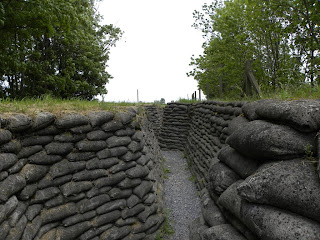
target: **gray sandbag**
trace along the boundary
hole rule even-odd
[[[20,175],[24,177],[27,183],[31,183],[39,180],[44,177],[47,173],[49,169],[49,167],[44,165],[28,164],[26,164],[22,169],[20,172]]]
[[[12,196],[4,205],[0,205],[0,223],[1,223],[8,218],[8,217],[16,208],[18,204],[18,198],[17,200],[16,196]]]
[[[210,197],[208,192],[205,192],[201,198],[201,212],[204,219],[208,226],[210,227],[223,224],[226,223],[224,218],[220,210],[216,204]]]
[[[118,227],[115,226],[101,234],[100,239],[107,240],[115,240],[122,239],[126,236],[131,232],[131,226],[126,226],[118,228]]]
[[[120,227],[128,225],[132,225],[136,223],[137,222],[137,218],[135,217],[130,217],[132,218],[123,219],[121,218],[116,221],[115,224],[118,227]]]
[[[244,179],[251,175],[257,170],[259,166],[259,162],[256,161],[242,155],[239,152],[227,145],[221,149],[218,155],[218,159],[229,167],[237,173],[240,177]]]
[[[8,235],[11,228],[8,222],[9,221],[5,221],[1,223],[0,226],[0,239],[5,239],[7,235]]]
[[[108,193],[112,200],[113,199],[124,199],[130,197],[132,193],[132,189],[126,189],[112,188]]]
[[[144,138],[143,132],[141,131],[136,131],[132,137],[131,136],[132,140],[133,140],[137,142],[141,142]]]
[[[163,221],[163,216],[161,215],[153,215],[149,217],[148,218],[145,223],[137,223],[135,226],[135,227],[132,232],[135,233],[148,232],[146,231],[152,228],[152,227],[157,225],[158,223]]]
[[[69,132],[65,132],[59,135],[55,135],[54,138],[55,141],[60,142],[75,143],[80,141],[84,139],[85,139],[86,135],[84,134],[73,134]]]
[[[112,166],[109,170],[110,172],[114,174],[115,173],[122,171],[126,171],[126,170],[134,167],[138,164],[137,163],[133,161],[131,162],[121,162],[116,165]]]
[[[315,220],[320,222],[320,182],[317,174],[314,168],[313,164],[304,159],[297,159],[263,164],[256,173],[248,178],[238,186],[239,195],[250,202],[270,205],[291,211]]]
[[[42,205],[40,204],[36,204],[28,206],[26,213],[27,214],[25,214],[28,220],[31,221],[37,216],[39,215],[42,209]]]
[[[110,156],[113,157],[119,157],[127,153],[128,151],[128,149],[126,147],[122,146],[118,147],[116,147],[108,149],[110,150]]]
[[[260,107],[269,102],[273,102],[275,100],[269,99],[264,99],[256,101],[252,102],[249,102],[247,103],[242,106],[242,112],[244,113],[245,117],[251,121],[259,119],[259,117],[256,113],[256,109],[260,108]]]
[[[94,180],[98,178],[107,176],[108,174],[107,170],[103,169],[95,169],[93,170],[84,170],[73,174],[73,181],[89,181]]]
[[[77,208],[75,204],[76,203],[65,203],[67,204],[60,205],[60,206],[48,209],[43,209],[41,212],[40,217],[41,215],[42,223],[44,224],[60,220],[73,215],[77,213]]]
[[[246,203],[248,204],[243,204],[241,211],[242,211],[242,218],[244,222],[256,235],[262,239],[275,240],[283,239],[290,240],[304,239],[311,240],[320,240],[320,227],[319,223],[313,221],[307,218],[294,214],[290,212],[266,205],[260,205],[252,204]]]
[[[105,111],[102,111],[98,112],[91,112],[87,113],[87,117],[88,117],[90,122],[93,127],[99,126],[113,119],[114,115],[112,112]]]
[[[149,207],[145,207],[145,210],[138,214],[138,219],[142,222],[146,222],[147,218],[152,215],[157,213],[158,207],[158,205],[157,204],[153,204],[153,205]]]
[[[66,175],[83,170],[86,166],[86,162],[82,161],[76,162],[69,162],[69,161],[65,159],[61,161],[57,163],[56,163],[50,167],[49,173],[53,179],[54,179],[58,177]]]
[[[8,218],[8,224],[9,222],[10,227],[14,227],[18,221],[25,212],[27,208],[27,204],[22,201],[19,201],[17,206],[14,210],[10,215]]]
[[[26,158],[22,158],[24,159],[19,159],[17,163],[8,169],[7,171],[9,175],[14,174],[20,172],[23,167],[25,166],[28,161],[28,159]]]
[[[9,131],[4,129],[0,129],[0,145],[4,144],[10,141],[12,137],[12,133]]]
[[[11,132],[21,132],[26,130],[31,127],[32,123],[32,119],[30,117],[23,114],[13,114],[7,117],[8,124],[7,127]]]
[[[131,138],[126,136],[125,137],[121,137],[113,136],[111,137],[109,137],[106,141],[108,149],[109,148],[121,146],[125,146],[129,144],[131,142]]]
[[[93,226],[94,227],[98,227],[110,223],[114,222],[121,217],[121,212],[119,210],[116,210],[109,212],[105,214],[100,215],[96,217],[92,220]]]
[[[56,237],[56,239],[61,240],[65,240],[76,239],[83,233],[88,230],[92,227],[91,222],[87,221],[79,223],[68,227],[61,227],[57,228]]]
[[[305,155],[306,149],[309,147],[310,151],[314,151],[315,143],[314,134],[304,134],[293,129],[287,126],[279,125],[260,120],[256,120],[249,123],[236,131],[227,139],[227,143],[242,154],[258,161],[273,160],[283,160],[298,157]]]
[[[108,169],[114,165],[120,162],[121,161],[117,158],[114,157],[110,158],[101,159],[97,158],[94,158],[88,161],[87,160],[86,167],[88,170],[97,169]]]
[[[70,127],[70,132],[76,134],[85,134],[91,132],[93,129],[91,125],[89,124],[85,125],[79,126],[71,128]]]
[[[141,202],[140,198],[133,194],[127,199],[126,198],[127,205],[129,209],[133,207],[139,203],[141,203]]]
[[[232,225],[228,224],[224,224],[216,226],[215,226],[203,231],[201,240],[245,240],[247,239],[235,229]]]
[[[128,146],[128,148],[131,152],[136,153],[134,152],[140,151],[142,150],[144,145],[144,141],[136,142],[137,141],[132,141]]]
[[[66,155],[72,151],[73,149],[73,145],[72,143],[68,143],[52,142],[45,146],[45,149],[48,155]]]
[[[206,224],[202,216],[201,216],[192,221],[192,223],[188,226],[189,232],[189,240],[201,240],[201,236],[203,235],[203,232],[209,228]]]
[[[147,240],[146,238],[146,234],[144,233],[140,233],[136,234],[130,234],[121,240],[141,240],[145,239]]]
[[[59,194],[60,194],[60,192],[59,188],[55,187],[49,187],[44,189],[38,190],[36,191],[32,199],[31,198],[31,203],[40,203],[53,198]]]
[[[112,224],[108,224],[97,228],[92,228],[85,232],[79,236],[79,240],[88,240],[92,239],[97,236],[98,236],[104,232],[109,229],[114,225]]]
[[[13,166],[14,165],[18,162],[18,159],[16,155],[11,153],[0,153],[0,172],[4,170],[6,170]]]
[[[44,150],[43,149],[41,145],[34,145],[36,146],[23,147],[20,151],[17,156],[19,159],[23,158],[27,158],[36,153],[42,151],[40,150]]]
[[[102,130],[103,130],[107,132],[115,131],[123,128],[124,127],[121,121],[119,120],[114,120],[110,121],[106,123],[101,126]]]
[[[96,131],[92,131],[86,134],[87,139],[92,141],[105,140],[110,137],[114,135],[111,133],[107,133],[102,130],[94,130]]]
[[[133,193],[139,197],[141,199],[152,190],[153,184],[151,181],[142,181],[140,185],[134,188]]]
[[[240,116],[238,117],[237,117],[232,120],[228,123],[228,125],[226,133],[229,135],[230,135],[235,131],[240,128],[244,125],[248,123],[249,122],[245,117],[241,116]]]
[[[66,227],[76,224],[80,222],[84,222],[90,220],[96,216],[96,212],[93,210],[82,214],[77,214],[64,219],[62,222],[63,226]]]
[[[21,240],[34,240],[34,239],[38,232],[41,226],[42,222],[40,216],[39,216],[36,218],[31,222],[29,222],[24,230]]]
[[[93,184],[89,181],[80,181],[78,182],[70,182],[65,184],[60,187],[61,193],[62,191],[63,196],[67,197],[72,195],[80,193],[88,190],[92,188],[93,186]]]
[[[20,200],[21,200],[25,201],[31,199],[31,198],[37,190],[38,188],[37,183],[33,183],[35,184],[29,184],[24,187],[18,194],[19,201]]]
[[[28,158],[30,164],[31,163],[42,165],[51,165],[58,162],[62,160],[62,157],[59,155],[48,155],[45,151],[41,151],[39,152],[34,154]]]
[[[18,174],[8,176],[4,181],[0,182],[0,200],[4,202],[5,202],[14,194],[18,192],[26,186],[26,180],[22,176]]]
[[[210,192],[211,191],[218,195],[220,195],[230,186],[235,182],[240,179],[240,176],[239,176],[231,169],[221,162],[218,162],[210,166],[208,173],[209,177],[208,191]]]
[[[121,199],[119,200],[114,200],[105,204],[104,204],[96,209],[97,214],[101,215],[102,214],[116,210],[123,210],[126,206],[126,201],[125,199]]]
[[[258,107],[255,112],[262,119],[270,120],[274,121],[281,122],[303,132],[310,132],[317,131],[320,127],[320,100],[304,100],[282,101],[277,101],[275,100],[266,102]]]
[[[147,176],[149,174],[150,170],[149,171],[148,167],[144,166],[137,165],[137,166],[130,169],[126,171],[127,177],[132,178],[143,178]]]
[[[120,182],[124,179],[125,179],[126,175],[124,172],[119,172],[115,174],[111,174],[107,177],[100,178],[96,180],[95,179],[94,185],[98,188],[100,188],[106,186],[111,186],[116,184]]]
[[[54,222],[56,223],[51,223],[42,225],[37,234],[35,240],[38,240],[44,235],[51,230],[55,228],[61,224],[58,222]],[[56,238],[52,239],[55,240],[55,239]]]
[[[69,153],[66,157],[68,160],[73,162],[80,161],[85,161],[95,158],[96,156],[94,152],[73,152]]]
[[[136,114],[132,112],[117,112],[115,116],[115,119],[119,119],[124,125],[130,123],[132,121]]]
[[[12,153],[17,154],[19,153],[21,149],[21,145],[20,141],[19,141],[15,139],[7,143],[0,146],[0,152],[7,153]]]
[[[6,240],[15,240],[20,239],[21,235],[22,237],[23,231],[24,231],[28,221],[26,217],[24,216],[22,216],[17,223],[15,227],[10,230],[8,236],[7,235]]]
[[[55,121],[55,115],[49,112],[41,112],[36,115],[37,116],[33,119],[32,130],[34,131],[39,130],[45,128],[50,125]]]
[[[132,179],[130,178],[126,178],[116,185],[121,189],[128,188],[133,188],[139,185],[140,185],[140,184],[142,180],[140,178],[136,178]]]
[[[30,136],[32,137],[27,137],[22,139],[21,142],[22,146],[25,147],[39,145],[44,145],[48,144],[53,141],[53,137],[51,136]]]
[[[106,142],[104,141],[93,141],[83,140],[75,144],[75,146],[79,151],[94,152],[99,151],[106,148],[107,146]]]
[[[66,114],[56,119],[55,124],[58,128],[66,129],[74,127],[88,124],[88,118],[81,114],[77,113],[68,113],[70,114]]]
[[[135,129],[133,129],[129,127],[125,128],[127,129],[123,129],[117,130],[114,134],[117,136],[121,136],[119,137],[124,136],[131,136],[135,133]]]
[[[136,216],[137,215],[141,212],[145,210],[145,206],[144,205],[140,203],[135,206],[131,208],[129,208],[122,210],[121,215],[122,219],[126,219],[130,217]]]
[[[93,210],[102,205],[110,201],[110,198],[108,194],[101,194],[101,195],[93,197],[89,199],[84,199],[80,201],[77,203],[76,204],[78,208],[80,213],[84,213],[88,211]]]

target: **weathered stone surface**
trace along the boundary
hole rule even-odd
[[[85,221],[85,222],[78,223],[74,225],[67,227],[61,227],[57,228],[56,237],[56,239],[63,240],[77,239],[77,237],[83,233],[88,230],[92,227],[90,222],[89,221]]]
[[[304,159],[295,159],[286,161],[264,164],[255,174],[247,178],[244,182],[239,185],[238,189],[240,196],[251,202],[270,205],[291,211],[315,220],[320,222],[320,182],[313,165]]]
[[[75,204],[73,203],[66,203],[66,204],[56,207],[48,209],[42,209],[40,217],[41,215],[42,222],[43,224],[60,220],[75,214],[77,213],[77,208]]]
[[[150,181],[142,181],[140,185],[134,188],[133,193],[139,197],[141,199],[148,193],[150,192],[153,186],[152,182]]]
[[[297,157],[304,156],[307,147],[312,151],[314,150],[315,143],[313,135],[300,133],[290,127],[278,125],[260,120],[256,120],[244,126],[236,131],[227,139],[227,143],[232,147],[244,155],[255,159],[259,161],[291,159]]]
[[[138,219],[142,222],[146,222],[147,218],[152,215],[156,213],[158,209],[158,205],[157,204],[153,204],[153,205],[149,207],[145,207],[145,210],[138,214]]]
[[[71,182],[67,183],[60,187],[62,194],[66,197],[89,190],[94,185],[89,181],[80,181],[78,182]]]
[[[126,200],[122,199],[118,200],[114,200],[105,204],[104,204],[96,209],[97,214],[101,215],[102,214],[116,210],[121,210],[125,209],[126,205]]]
[[[9,223],[8,225],[8,221],[6,221],[1,224],[0,225],[0,239],[5,239],[6,237],[9,233],[10,229],[11,229]]]
[[[126,219],[126,218],[135,216],[139,214],[141,212],[145,210],[145,206],[144,205],[140,203],[140,204],[135,205],[134,207],[122,210],[121,215],[122,219]]]
[[[107,176],[108,174],[107,170],[103,169],[97,169],[93,170],[85,170],[78,172],[74,174],[72,179],[75,181],[95,180],[95,179]]]
[[[244,223],[259,237],[263,239],[272,239],[270,240],[283,239],[294,240],[299,239],[318,240],[320,237],[320,227],[319,223],[317,223],[307,218],[285,211],[266,205],[244,204],[241,209]]]
[[[84,134],[74,134],[67,132],[65,132],[59,135],[56,135],[54,138],[54,140],[60,142],[75,143],[84,139],[87,136]]]
[[[235,182],[241,178],[231,169],[224,164],[224,163],[219,162],[214,164],[210,167],[208,174],[209,176],[209,184],[208,189],[209,193],[211,191],[215,193],[216,194],[220,195],[230,186]]]
[[[270,120],[283,123],[292,127],[300,131],[307,132],[313,132],[319,130],[320,126],[320,101],[316,100],[305,100],[283,101],[279,101],[275,100],[266,102],[258,107],[255,112],[262,119]]]
[[[134,135],[132,136],[132,140],[137,141],[135,142],[140,142],[144,139],[143,132],[141,131],[136,131]]]
[[[0,171],[6,170],[13,166],[13,165],[17,163],[18,159],[16,155],[11,153],[0,153]]]
[[[23,159],[19,159],[18,162],[7,170],[8,174],[11,174],[9,175],[14,174],[20,172],[23,167],[25,166],[28,161],[28,159],[24,158]]]
[[[135,195],[134,194],[132,195],[126,200],[127,202],[127,204],[128,208],[132,208],[133,207],[139,203],[141,202],[140,198],[139,198]]]
[[[7,120],[8,122],[7,128],[12,132],[21,132],[26,130],[31,127],[32,123],[32,119],[30,117],[23,114],[13,114],[9,116]]]
[[[5,202],[6,201],[14,194],[21,190],[22,189],[26,186],[26,182],[24,178],[21,175],[17,174],[16,174],[8,176],[4,181],[0,182],[0,200]]]
[[[27,183],[35,182],[35,181],[39,180],[45,176],[49,169],[49,166],[30,164],[26,164],[22,169],[20,173],[20,175],[24,177]]]
[[[128,127],[126,129],[122,129],[118,130],[114,133],[116,136],[131,136],[136,132],[135,129]]]
[[[240,176],[244,179],[249,176],[253,174],[258,168],[260,163],[256,161],[242,155],[237,151],[229,146],[224,146],[226,147],[222,148],[218,155],[219,160],[224,163],[233,170]]]
[[[248,123],[249,122],[245,117],[241,116],[235,118],[229,122],[227,130],[227,134],[230,135],[235,131],[240,128],[244,125]]]
[[[94,219],[93,220],[93,226],[96,227],[110,223],[115,221],[121,216],[121,212],[118,210],[114,210],[114,211],[103,214],[98,216]]]
[[[128,145],[128,148],[130,151],[134,153],[138,151],[141,151],[144,145],[144,141],[139,142],[133,141]]]
[[[117,112],[115,118],[120,120],[124,125],[130,123],[133,119],[135,115],[136,114],[134,114],[131,112]]]
[[[145,223],[137,225],[135,227],[132,232],[135,233],[148,232],[146,231],[159,223],[159,222],[163,220],[161,215],[152,215],[147,219]]]
[[[269,103],[267,102],[272,102],[275,100],[269,99],[263,99],[253,102],[249,102],[247,103],[242,106],[242,112],[244,113],[245,117],[251,121],[259,119],[259,117],[256,113],[256,109],[258,109],[265,104]]]
[[[76,126],[87,125],[88,123],[88,119],[83,115],[76,113],[68,113],[70,114],[66,114],[56,119],[55,124],[58,128],[66,129],[76,127]]]
[[[47,112],[41,112],[37,114],[33,121],[32,128],[34,131],[39,130],[45,128],[50,125],[55,121],[55,115],[51,113]]]
[[[126,147],[122,146],[118,147],[111,148],[109,149],[110,153],[110,156],[113,157],[119,157],[127,153],[128,151],[128,149]]]
[[[72,151],[73,149],[73,145],[72,143],[68,143],[52,142],[45,146],[45,149],[48,155],[66,155]]]
[[[94,228],[90,229],[84,233],[79,237],[79,240],[86,240],[95,239],[94,237],[98,236],[104,232],[109,229],[114,225],[112,224],[108,224],[97,228]]]
[[[4,144],[10,141],[12,137],[12,133],[9,131],[4,129],[0,129],[0,145]]]
[[[8,222],[10,227],[14,227],[18,221],[25,212],[27,208],[27,204],[21,201],[19,201],[16,208],[14,210],[10,215],[8,218]],[[0,232],[1,234],[1,230]]]
[[[59,194],[60,194],[60,192],[59,188],[55,187],[50,187],[36,191],[35,195],[34,196],[31,201],[33,203],[39,203],[53,198]]]
[[[79,126],[78,127],[74,127],[70,129],[70,132],[76,134],[85,134],[91,132],[93,129],[91,125],[89,124],[85,125]]]
[[[136,178],[132,179],[130,178],[126,178],[116,185],[121,189],[128,188],[132,188],[138,186],[141,182],[142,180],[140,178]]]
[[[25,214],[28,220],[31,221],[37,216],[38,216],[42,209],[42,205],[40,204],[35,204],[28,206],[26,213],[27,214]]]
[[[37,184],[38,183],[33,183],[35,184],[30,184],[26,185],[18,195],[19,200],[23,200],[25,201],[30,199],[34,194],[37,190],[38,189]]]
[[[96,156],[94,152],[73,152],[69,153],[66,157],[69,161],[86,161],[92,159]]]
[[[80,151],[88,151],[86,152],[95,151],[99,151],[107,147],[107,143],[104,141],[90,141],[84,140],[79,142],[74,146]]]
[[[39,216],[33,220],[34,221],[28,223],[25,228],[21,239],[26,240],[33,240],[38,232],[41,226],[42,222],[40,216]]]
[[[87,115],[88,119],[89,117],[90,122],[93,127],[99,126],[103,124],[108,122],[113,119],[114,115],[113,113],[105,111],[101,112],[89,112]]]
[[[112,200],[113,199],[124,199],[130,197],[132,193],[132,189],[126,189],[112,188],[108,193]]]
[[[137,163],[133,161],[134,162],[121,162],[116,165],[115,165],[110,168],[110,172],[112,173],[116,173],[122,171],[124,171],[131,168],[136,166],[137,164]]]
[[[111,158],[107,158],[103,159],[95,158],[88,161],[87,160],[86,167],[88,170],[95,169],[107,169],[120,162],[121,161],[117,158],[113,158],[115,157]]]
[[[18,154],[21,149],[21,145],[20,141],[16,140],[11,140],[11,141],[7,143],[2,145],[1,147],[0,145],[0,152],[7,153],[11,153]]]
[[[20,239],[27,224],[27,218],[24,216],[22,216],[17,223],[15,227],[11,229],[7,237],[6,236],[6,240],[15,240]]]
[[[115,224],[118,227],[120,227],[128,225],[132,225],[136,223],[137,222],[137,218],[135,217],[130,217],[132,218],[121,219],[123,218],[118,219]]]
[[[124,146],[128,145],[131,141],[131,138],[129,137],[123,137],[111,136],[113,137],[109,137],[106,141],[108,149],[109,148],[117,147],[120,146]]]
[[[121,129],[124,127],[121,121],[119,120],[113,120],[111,121],[110,121],[106,123],[101,126],[102,129],[107,132],[114,131]]]
[[[82,161],[76,162],[69,162],[69,161],[65,159],[51,166],[49,172],[51,176],[53,179],[59,177],[59,176],[63,176],[72,173],[77,172],[86,168],[86,162]]]
[[[62,160],[62,157],[58,155],[48,155],[45,151],[41,151],[35,154],[34,154],[28,158],[29,162],[30,163],[44,165],[50,165],[58,162]]]
[[[232,225],[228,224],[224,224],[216,226],[215,226],[203,231],[202,238],[204,240],[246,240],[246,238],[237,231]]]

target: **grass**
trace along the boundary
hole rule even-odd
[[[170,173],[170,169],[164,167],[162,168],[163,170],[164,176],[163,174],[164,179],[168,179],[168,174]]]
[[[166,236],[174,234],[175,232],[171,225],[168,217],[169,211],[170,210],[165,210],[164,213],[165,219],[160,231],[158,233],[155,240],[166,240]]]
[[[38,112],[45,111],[57,114],[74,111],[79,112],[84,112],[94,111],[105,110],[113,112],[130,107],[136,106],[140,106],[151,103],[141,103],[119,102],[100,102],[96,100],[90,101],[78,99],[64,99],[54,98],[50,96],[45,96],[37,98],[25,98],[21,100],[2,99],[0,103],[0,113],[22,113],[27,114],[32,116]]]

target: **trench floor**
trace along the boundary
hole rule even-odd
[[[162,151],[162,156],[164,157],[165,161],[164,165],[167,177],[164,182],[164,198],[168,214],[169,221],[175,232],[174,234],[168,236],[167,240],[189,240],[189,231],[188,227],[195,218],[199,217],[201,212],[200,205],[200,200],[197,194],[197,190],[187,165],[186,159],[183,158],[183,153],[179,151]]]

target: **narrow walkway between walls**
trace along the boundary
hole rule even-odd
[[[165,240],[185,240],[189,239],[189,231],[188,227],[194,219],[200,216],[200,200],[198,196],[195,184],[191,181],[192,177],[190,172],[187,167],[187,162],[183,157],[183,153],[179,151],[162,151],[162,154],[165,160],[164,167],[170,171],[167,175],[169,177],[164,181],[165,194],[164,198],[165,198],[166,207],[169,211],[169,221],[175,232],[173,235],[169,235],[169,238]]]

